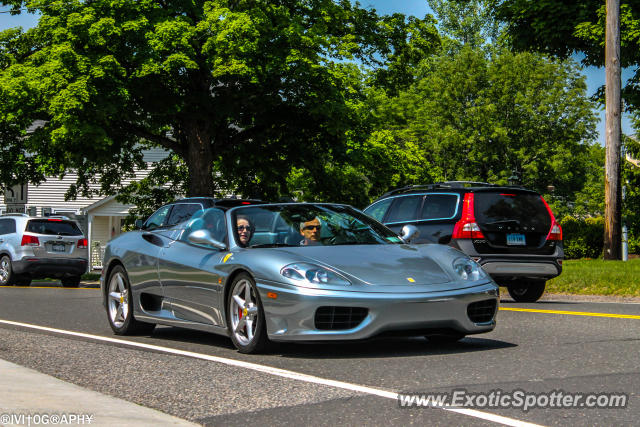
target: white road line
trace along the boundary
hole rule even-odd
[[[134,347],[204,360],[252,370],[276,376],[358,392],[390,399],[398,401],[398,393],[356,384],[317,377],[309,375],[249,362],[197,353],[154,345],[107,337],[71,331],[0,319],[0,324],[10,325],[84,338]],[[472,409],[463,409],[437,406],[437,408],[514,427],[540,427],[539,425]]]

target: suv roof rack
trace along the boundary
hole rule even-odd
[[[379,197],[378,199],[384,198],[396,194],[422,190],[430,190],[442,188],[444,189],[449,188],[483,187],[491,188],[495,188],[499,187],[504,188],[524,189],[524,187],[520,185],[502,185],[476,181],[444,181],[431,184],[419,185],[411,185],[391,190]]]
[[[473,181],[444,181],[446,182],[437,183],[435,184],[447,185],[458,188],[459,187],[473,186],[490,187],[497,187],[500,185],[485,182]]]
[[[484,182],[470,181],[446,181],[437,183],[422,185],[411,185],[392,190],[379,197],[382,198],[395,194],[419,190],[430,190],[440,188],[463,188],[468,186],[497,187],[499,185]]]

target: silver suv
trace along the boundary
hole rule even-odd
[[[0,216],[0,285],[21,285],[28,286],[32,279],[49,277],[59,278],[65,287],[78,287],[82,275],[86,272],[88,261],[87,241],[76,222],[72,221],[65,217],[31,217],[25,214],[6,214]]]

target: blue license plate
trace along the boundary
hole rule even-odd
[[[507,234],[506,239],[507,245],[526,245],[525,235],[523,234],[517,234],[513,233],[511,234]]]

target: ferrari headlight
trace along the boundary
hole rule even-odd
[[[486,274],[478,263],[468,258],[463,258],[461,257],[454,260],[452,264],[454,272],[464,280],[475,281],[486,277]]]
[[[307,263],[296,263],[294,264],[290,264],[282,268],[280,272],[284,277],[298,281],[304,281],[313,284],[344,285],[350,285],[351,283],[341,275],[329,269],[320,266]]]

